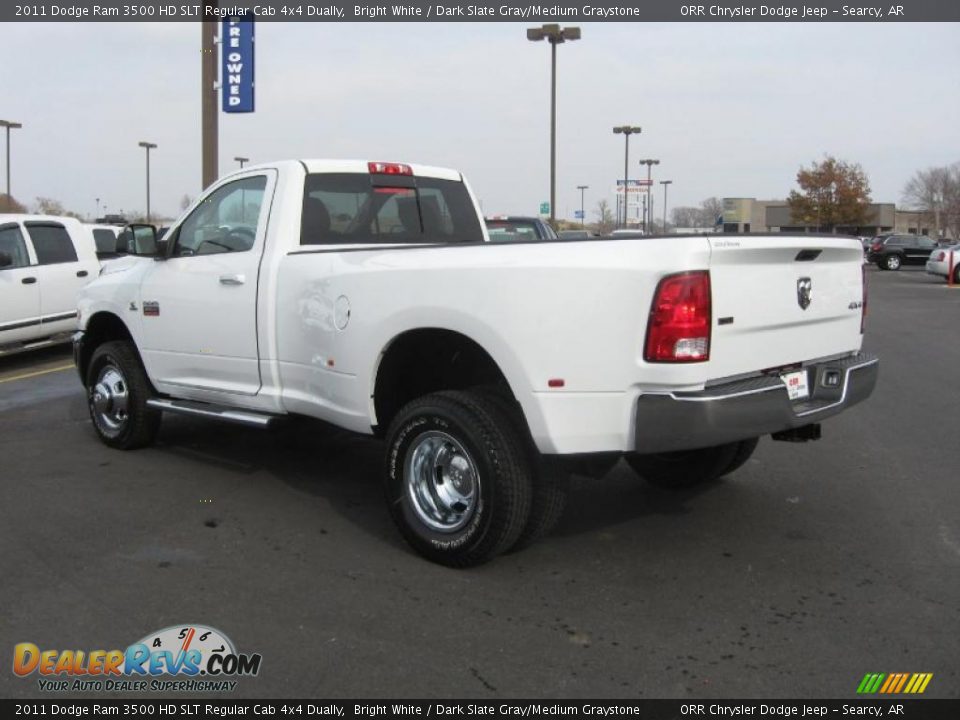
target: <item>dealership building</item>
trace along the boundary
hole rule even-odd
[[[724,198],[722,202],[722,214],[718,221],[718,229],[728,233],[743,232],[781,232],[800,233],[817,232],[816,224],[806,224],[792,218],[788,204],[783,200],[758,200],[754,198]],[[864,225],[838,226],[833,229],[833,233],[863,236],[872,236],[888,233],[935,235],[935,224],[929,214],[916,211],[897,210],[894,203],[870,203],[868,207]]]

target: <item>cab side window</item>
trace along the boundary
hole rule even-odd
[[[34,247],[37,258],[38,264],[43,265],[76,262],[78,257],[72,241],[66,229],[61,225],[50,223],[26,223],[26,228]]]
[[[249,251],[254,246],[267,180],[266,176],[255,176],[241,179],[221,187],[208,196],[178,228],[172,255],[181,257],[186,256]]]
[[[25,241],[21,232],[17,225],[8,225],[0,228],[0,252],[10,257],[13,263],[4,267],[0,267],[0,271],[4,270],[29,266],[30,263]]]

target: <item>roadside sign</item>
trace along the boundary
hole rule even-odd
[[[243,113],[254,112],[254,22],[252,13],[230,17],[222,21],[221,76],[222,98],[222,110],[226,113]]]
[[[541,202],[539,211],[541,215],[550,215],[550,202]]]
[[[584,219],[585,217],[585,212],[581,210],[576,210],[574,213],[574,218],[577,219]]]

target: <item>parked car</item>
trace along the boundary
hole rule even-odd
[[[642,229],[638,228],[622,228],[611,231],[610,236],[621,237],[627,237],[631,236],[636,237],[641,237],[645,235]]]
[[[960,244],[956,244],[947,248],[939,248],[934,250],[930,255],[926,263],[926,273],[946,278],[949,278],[950,272],[951,252],[952,250],[953,274],[953,282],[960,285]]]
[[[557,233],[560,240],[580,240],[589,239],[591,236],[589,232],[585,230],[562,230]]]
[[[183,414],[263,428],[286,416],[311,416],[353,432],[384,438],[382,477],[388,511],[409,545],[433,561],[461,568],[528,544],[551,528],[563,507],[570,469],[600,474],[623,458],[650,483],[676,488],[709,481],[736,470],[751,456],[761,435],[794,442],[818,439],[823,421],[870,396],[876,382],[878,359],[861,351],[865,305],[861,247],[853,238],[770,235],[602,239],[592,242],[490,243],[474,195],[458,170],[395,163],[308,159],[252,166],[222,178],[170,229],[163,249],[150,225],[131,225],[135,248],[154,248],[154,254],[115,261],[81,294],[74,352],[94,431],[106,446],[126,450],[149,445],[157,436],[163,413]],[[814,252],[814,262],[797,263],[799,252]]]
[[[898,270],[904,265],[921,265],[925,264],[936,244],[934,240],[925,236],[901,234],[877,236],[872,242],[868,256],[868,261],[876,264],[881,270]]]
[[[67,341],[77,325],[77,296],[82,287],[98,276],[100,266],[97,258],[94,239],[90,229],[74,218],[53,216],[0,214],[0,355],[41,347]]]
[[[507,216],[495,216],[484,219],[491,242],[523,242],[551,240],[559,239],[556,233],[548,223],[537,217]]]
[[[95,244],[97,257],[101,262],[119,257],[117,250],[117,239],[122,228],[114,225],[98,224],[86,225],[91,232],[93,236]]]

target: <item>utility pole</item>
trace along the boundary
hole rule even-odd
[[[218,115],[216,86],[218,58],[217,45],[217,34],[218,24],[217,20],[204,19],[201,23],[201,46],[202,50],[201,83],[202,102],[201,106],[202,138],[202,189],[206,188],[218,178]],[[214,0],[211,6],[216,7],[218,3]]]
[[[581,227],[584,227],[585,221],[584,196],[584,191],[590,187],[583,185],[578,185],[576,189],[579,189],[581,193]]]

